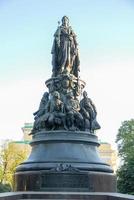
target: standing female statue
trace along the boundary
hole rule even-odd
[[[77,45],[76,38],[76,36],[71,27],[70,25],[69,27],[69,20],[67,16],[64,16],[62,19],[62,25],[58,27],[58,28],[54,35],[54,40],[52,50],[52,55],[53,77],[55,77],[63,73],[70,73],[78,77],[79,65],[80,64]]]

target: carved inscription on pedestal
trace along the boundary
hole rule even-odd
[[[87,175],[83,174],[79,174],[65,173],[48,173],[50,174],[46,174],[42,175],[41,180],[41,189],[46,188],[70,188],[75,189],[79,188],[88,189],[89,187],[89,180]]]

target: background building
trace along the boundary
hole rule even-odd
[[[33,138],[31,137],[33,136],[29,135],[33,127],[33,123],[24,123],[24,127],[22,127],[23,135],[23,140],[25,141],[29,141]]]
[[[101,158],[113,168],[114,172],[117,170],[117,153],[112,147],[110,143],[104,142],[100,142],[101,145],[99,147],[99,151]]]

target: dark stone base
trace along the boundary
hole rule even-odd
[[[28,172],[19,172],[15,174],[15,186],[14,190],[17,191],[61,191],[80,192],[116,192],[116,179],[115,175],[107,173],[99,172],[54,172],[34,171]]]
[[[26,199],[30,200],[34,199],[38,200],[40,199],[44,199],[48,200],[48,199],[52,200],[56,199],[55,200],[91,200],[134,200],[134,196],[132,195],[123,194],[119,193],[113,193],[89,192],[53,192],[11,192],[7,193],[0,193],[0,200],[21,200]]]
[[[116,192],[116,179],[110,166],[103,161],[100,157],[97,148],[99,145],[98,139],[96,135],[85,132],[77,131],[74,132],[70,131],[52,131],[48,132],[42,131],[35,135],[31,143],[32,149],[31,153],[27,161],[22,163],[17,167],[15,175],[15,185],[14,190],[17,191],[64,191],[73,192],[77,191],[82,192]]]

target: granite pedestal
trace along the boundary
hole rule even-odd
[[[14,191],[55,191],[88,192],[116,192],[116,178],[110,166],[102,161],[98,153],[97,146],[98,148],[99,144],[96,134],[89,134],[88,132],[76,131],[58,131],[42,131],[37,133],[33,138],[31,143],[32,149],[31,153],[27,161],[19,165],[16,170],[15,177],[15,184]]]

